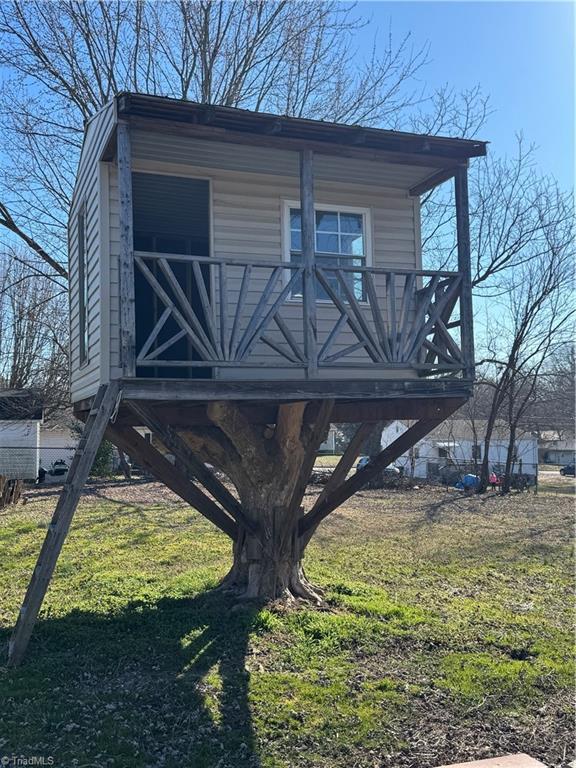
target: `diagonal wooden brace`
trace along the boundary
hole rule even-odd
[[[118,427],[110,425],[105,432],[108,439],[143,465],[161,482],[193,507],[211,522],[235,541],[237,535],[237,526],[234,520],[211,499],[197,487],[178,469],[132,427]]]
[[[417,422],[382,451],[365,467],[357,472],[350,478],[335,489],[315,508],[301,519],[299,529],[300,535],[311,534],[323,519],[359,490],[373,477],[402,455],[407,450],[424,437],[453,412],[455,408],[442,414],[442,418],[424,419]]]
[[[65,540],[84,485],[87,479],[109,420],[115,409],[119,392],[118,382],[114,382],[101,386],[94,400],[50,524],[48,529],[9,644],[8,662],[11,667],[19,664],[24,655],[40,609],[57,563],[58,558]]]
[[[142,422],[142,425],[149,428],[184,467],[189,468],[190,472],[188,479],[196,479],[207,489],[222,506],[227,513],[249,530],[253,529],[253,524],[246,518],[239,502],[228,490],[205,464],[197,457],[186,443],[174,429],[160,419],[156,417],[152,408],[144,403],[131,400],[128,404],[130,408]]]

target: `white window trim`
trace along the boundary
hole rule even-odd
[[[370,268],[373,264],[372,233],[372,208],[350,206],[318,201],[314,204],[314,211],[324,210],[363,215],[363,231],[365,243],[365,266]],[[290,244],[291,240],[290,227],[290,208],[302,208],[299,200],[283,200],[282,202],[282,261],[290,263]],[[302,303],[302,298],[288,296],[287,301],[293,303]],[[317,304],[332,304],[331,300],[323,299],[316,299]],[[290,279],[290,275],[286,270],[285,283]],[[359,301],[360,304],[367,304],[367,301]]]

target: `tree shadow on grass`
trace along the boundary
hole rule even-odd
[[[249,676],[245,664],[250,633],[255,630],[259,605],[247,604],[239,610],[231,610],[235,603],[219,592],[207,592],[190,599],[165,598],[153,604],[132,603],[112,615],[76,610],[62,617],[44,619],[38,623],[25,660],[18,669],[0,669],[0,754],[53,756],[55,765],[105,766],[136,768],[184,766],[198,768],[257,768],[259,764],[249,703]],[[0,640],[7,641],[9,633],[3,629]]]

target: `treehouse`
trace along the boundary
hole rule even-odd
[[[104,434],[225,532],[233,541],[234,562],[227,583],[250,597],[318,596],[302,575],[301,560],[305,546],[321,520],[377,472],[407,450],[470,397],[474,372],[467,187],[468,159],[487,154],[484,142],[420,135],[286,117],[144,95],[121,93],[87,123],[69,220],[71,341],[71,394],[75,412],[87,425],[16,627],[10,658],[16,662],[22,655],[99,441]],[[420,225],[420,197],[453,178],[458,262],[457,271],[423,270]],[[315,457],[331,422],[353,422],[361,425],[331,479],[311,509],[303,510],[302,499]],[[376,421],[411,418],[415,423],[364,469],[346,478]],[[220,468],[236,488],[236,495],[206,465]],[[158,440],[146,442],[134,427],[146,426]]]

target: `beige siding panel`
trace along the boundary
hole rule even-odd
[[[170,134],[163,135],[143,130],[134,130],[133,135],[133,152],[136,159],[190,166],[208,169],[218,168],[235,171],[297,177],[299,173],[298,152],[264,147],[255,147],[208,141]],[[397,188],[405,190],[435,172],[433,167],[410,166],[328,155],[316,154],[314,161],[316,179],[339,182],[360,183]]]
[[[101,285],[100,265],[102,228],[100,218],[99,159],[114,127],[114,105],[111,103],[93,118],[88,126],[81,155],[70,215],[70,307],[71,329],[70,353],[71,363],[71,396],[73,402],[93,394],[97,389],[101,379],[100,355],[102,320],[100,313]],[[80,346],[78,312],[78,246],[76,234],[78,212],[84,204],[86,208],[86,262],[88,289],[87,294],[88,362],[80,368],[79,363]]]
[[[228,146],[206,142],[201,145],[207,152],[202,156],[195,145],[187,147],[187,139],[169,136],[155,155],[147,138],[136,134],[134,168],[140,171],[206,177],[211,179],[213,234],[213,255],[220,258],[257,262],[261,260],[282,262],[282,232],[284,200],[297,201],[299,197],[297,165],[283,175],[257,165],[259,173],[229,169],[235,163],[246,163],[246,154],[238,159]],[[355,177],[364,183],[316,180],[316,204],[362,207],[370,210],[373,265],[393,269],[417,267],[414,202],[405,192],[374,184],[367,184],[364,175],[368,169],[362,168]],[[263,369],[220,369],[219,376],[226,379],[283,378],[303,377],[303,371],[280,368],[281,357],[260,342],[251,354],[252,360],[271,366]],[[255,268],[245,306],[246,323],[258,302],[271,271]],[[321,346],[338,320],[339,312],[333,307],[318,303],[318,327]],[[282,310],[282,315],[299,343],[302,347],[301,321],[302,307],[298,301],[287,301]],[[229,313],[231,327],[240,288],[242,269],[228,267]],[[356,342],[357,337],[345,328],[332,349],[332,354]],[[358,378],[358,372],[348,369],[329,369],[321,372],[327,378]],[[361,351],[346,357],[346,363],[370,362],[367,353]],[[289,153],[279,153],[279,169],[287,169]],[[368,370],[360,374],[369,378],[382,378],[382,371]],[[384,295],[385,277],[377,276],[376,283],[379,294]],[[117,339],[117,311],[113,311],[112,340]],[[365,307],[366,324],[373,330],[373,320],[369,309]],[[410,376],[408,371],[386,372],[386,376]],[[268,152],[259,155],[261,161],[272,162],[272,155]],[[401,282],[397,279],[397,307],[401,302]],[[111,355],[111,366],[118,366],[117,352]],[[196,158],[196,165],[191,164],[192,155]],[[326,168],[321,174],[328,176]]]

